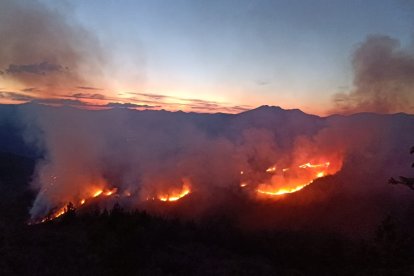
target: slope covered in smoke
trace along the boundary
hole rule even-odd
[[[37,153],[38,161],[31,185],[38,193],[30,212],[33,219],[44,217],[52,208],[64,206],[69,202],[77,203],[98,191],[115,191],[119,196],[107,202],[107,208],[118,201],[126,208],[147,209],[156,212],[171,212],[179,216],[198,218],[218,211],[227,213],[249,227],[323,227],[347,231],[352,229],[343,225],[343,221],[375,225],[391,210],[402,210],[409,207],[410,199],[404,188],[387,185],[387,180],[390,176],[410,174],[410,157],[408,152],[413,140],[414,116],[405,114],[383,115],[364,113],[347,116],[320,117],[306,114],[298,110],[284,110],[280,108],[266,106],[238,114],[206,114],[162,111],[138,111],[121,108],[108,110],[94,111],[65,107],[53,107],[35,104],[27,104],[18,106],[0,106],[3,115],[2,136],[17,137],[16,133],[7,132],[13,124],[13,132],[20,131],[26,145]],[[335,175],[317,179],[313,184],[294,194],[280,197],[257,197],[256,190],[263,185],[275,187],[290,179],[266,171],[270,166],[285,168],[309,162],[316,163],[330,161],[335,170],[330,173]],[[186,184],[191,192],[189,196],[173,204],[155,203],[147,199],[181,190]],[[14,147],[3,142],[1,150],[13,151]],[[241,180],[249,184],[247,188],[240,189]],[[318,219],[325,223],[314,223]]]

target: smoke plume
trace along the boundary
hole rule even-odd
[[[372,35],[367,38],[358,48],[355,52],[352,61],[354,72],[354,90],[349,93],[342,93],[335,95],[334,100],[336,104],[336,112],[344,113],[367,112],[390,113],[402,112],[413,113],[414,109],[414,53],[413,49],[403,49],[398,40],[386,36]]]
[[[235,115],[209,114],[157,111],[137,111],[120,108],[103,111],[91,111],[65,107],[57,108],[34,104],[20,105],[20,113],[26,126],[26,139],[31,145],[35,145],[44,153],[37,164],[32,184],[33,188],[38,192],[30,213],[35,222],[71,202],[81,210],[98,204],[102,208],[112,208],[116,201],[125,209],[143,209],[157,213],[172,213],[181,217],[201,218],[214,214],[226,214],[250,227],[286,227],[323,228],[354,232],[354,226],[376,225],[393,206],[404,206],[405,190],[387,184],[388,177],[395,175],[409,175],[410,158],[408,151],[414,138],[413,118],[408,115],[383,116],[371,114],[322,118],[306,114],[296,110],[287,111],[274,107],[265,107]],[[312,184],[302,190],[287,197],[270,196],[256,192],[265,189],[296,189],[298,184],[305,184],[314,179]],[[306,178],[320,170],[300,169],[298,165],[325,164],[331,162],[320,179]],[[161,202],[173,194],[188,194],[175,203]],[[311,223],[323,219],[323,223]],[[104,196],[113,193],[113,198]],[[344,225],[344,220],[352,223]]]
[[[58,92],[60,88],[77,86],[87,84],[86,77],[99,74],[103,58],[102,51],[97,39],[74,21],[71,15],[71,10],[69,6],[65,7],[65,13],[50,9],[38,1],[18,0],[20,1],[0,1],[0,79],[8,80],[21,85],[40,88],[47,92]]]

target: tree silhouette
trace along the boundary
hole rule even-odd
[[[391,177],[388,182],[391,184],[395,185],[400,184],[405,185],[411,189],[414,190],[414,178],[405,177],[403,176],[399,176],[398,179]],[[414,145],[410,150],[410,154],[413,154],[414,152]],[[412,167],[414,167],[414,163],[413,162]]]
[[[62,215],[62,220],[67,222],[70,221],[74,220],[76,216],[76,208],[75,208],[73,203],[71,202],[70,202],[66,205],[65,210],[65,212],[63,216]]]

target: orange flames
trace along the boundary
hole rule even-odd
[[[184,185],[181,190],[182,191],[178,191],[167,194],[163,194],[158,196],[158,199],[165,202],[166,201],[176,201],[182,198],[190,193],[190,189],[189,186]]]
[[[152,200],[156,198],[161,201],[166,202],[171,202],[176,201],[190,194],[191,190],[190,186],[191,186],[190,180],[186,178],[182,178],[182,187],[179,189],[171,189],[167,192],[163,192],[159,193],[154,197],[152,197]],[[147,196],[147,200],[151,199]]]
[[[78,204],[73,204],[73,208],[78,208],[83,205],[85,205],[89,201],[95,198],[106,197],[106,198],[114,196],[121,197],[131,197],[131,192],[127,190],[123,191],[122,193],[118,194],[118,188],[115,187],[111,189],[107,189],[97,188],[88,192],[89,196],[86,198],[81,198],[78,202]],[[189,180],[183,178],[183,185],[181,189],[173,189],[166,193],[160,193],[155,196],[151,198],[147,197],[147,200],[151,199],[153,200],[157,199],[164,202],[172,202],[177,201],[182,198],[186,196],[191,192]],[[50,214],[46,217],[34,223],[41,223],[53,220],[63,215],[68,212],[65,204],[65,207],[62,207]]]
[[[308,162],[289,168],[284,168],[278,172],[275,166],[269,168],[264,171],[273,175],[270,179],[269,182],[258,185],[256,192],[263,195],[278,196],[297,192],[311,184],[317,179],[338,172],[342,162],[337,162],[340,164],[332,167],[330,162],[315,163]]]
[[[77,208],[83,205],[88,201],[94,198],[97,198],[102,196],[104,197],[108,197],[112,196],[117,195],[118,188],[115,187],[111,189],[101,189],[99,188],[94,190],[89,193],[90,196],[88,198],[84,198],[80,199],[78,204],[73,204],[73,208]],[[37,223],[39,222],[41,223],[53,220],[63,215],[68,212],[66,205],[65,206],[58,209],[39,221],[33,223]],[[130,192],[129,191],[125,191],[123,195],[126,196],[130,196]]]
[[[244,170],[240,171],[240,176],[241,180],[239,186],[244,190],[249,191],[254,190],[258,195],[265,196],[279,196],[294,193],[299,191],[311,184],[317,179],[329,175],[333,175],[341,169],[343,159],[331,157],[329,161],[319,158],[306,163],[298,162],[291,166],[287,167],[276,164],[263,170],[262,175],[262,181],[255,183],[249,170]],[[76,200],[72,200],[74,208],[78,208],[98,198],[120,197],[124,198],[132,196],[131,192],[127,190],[119,191],[117,187],[105,188],[107,183],[103,182],[97,185],[87,186],[89,191],[84,191]],[[146,197],[146,200],[158,200],[162,202],[175,202],[189,195],[192,191],[192,185],[189,179],[183,178],[181,181],[181,187],[167,188],[171,186],[166,185],[166,190],[156,191]],[[68,208],[62,207],[35,223],[50,221],[57,218],[68,212]]]

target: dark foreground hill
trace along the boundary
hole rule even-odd
[[[47,223],[27,226],[27,211],[36,194],[27,187],[35,164],[33,160],[16,155],[2,153],[0,157],[0,275],[7,275],[391,275],[413,275],[414,245],[411,233],[414,227],[408,228],[406,224],[391,217],[386,217],[377,227],[377,231],[365,239],[350,239],[336,233],[310,231],[306,229],[291,231],[284,230],[250,231],[240,229],[229,216],[217,214],[196,222],[169,217],[154,216],[142,211],[126,211],[117,205],[110,210],[83,213],[73,210],[57,220]]]
[[[413,234],[414,194],[404,186],[392,186],[387,183],[388,177],[411,174],[409,149],[414,143],[414,116],[405,114],[384,115],[372,114],[357,114],[350,116],[317,117],[298,111],[266,106],[239,114],[205,114],[159,111],[138,111],[123,109],[92,111],[27,104],[19,106],[0,106],[0,275],[307,275],[412,275],[414,271],[414,245]],[[139,177],[152,170],[164,169],[162,174],[168,178],[180,170],[179,163],[203,182],[197,186],[199,195],[209,191],[215,200],[206,201],[210,209],[196,220],[177,214],[159,216],[147,210],[113,206],[101,210],[92,205],[88,211],[74,209],[55,221],[28,226],[29,213],[43,183],[37,181],[34,164],[55,164],[78,168],[84,173],[78,162],[91,160],[89,153],[95,154],[97,165],[110,180],[125,179],[125,188],[129,188],[126,176],[134,176],[133,186],[146,184]],[[250,201],[239,194],[219,197],[213,192],[233,190],[227,181],[227,172],[238,168],[228,162],[227,157],[242,155],[246,165],[263,170],[281,157],[288,158],[305,150],[314,153],[336,151],[343,152],[343,167],[334,175],[319,179],[301,191],[282,200]],[[181,202],[187,214],[201,208],[195,193]],[[73,159],[59,159],[62,153],[75,154]],[[66,181],[67,185],[80,184],[75,181]],[[229,170],[220,170],[229,164]]]

